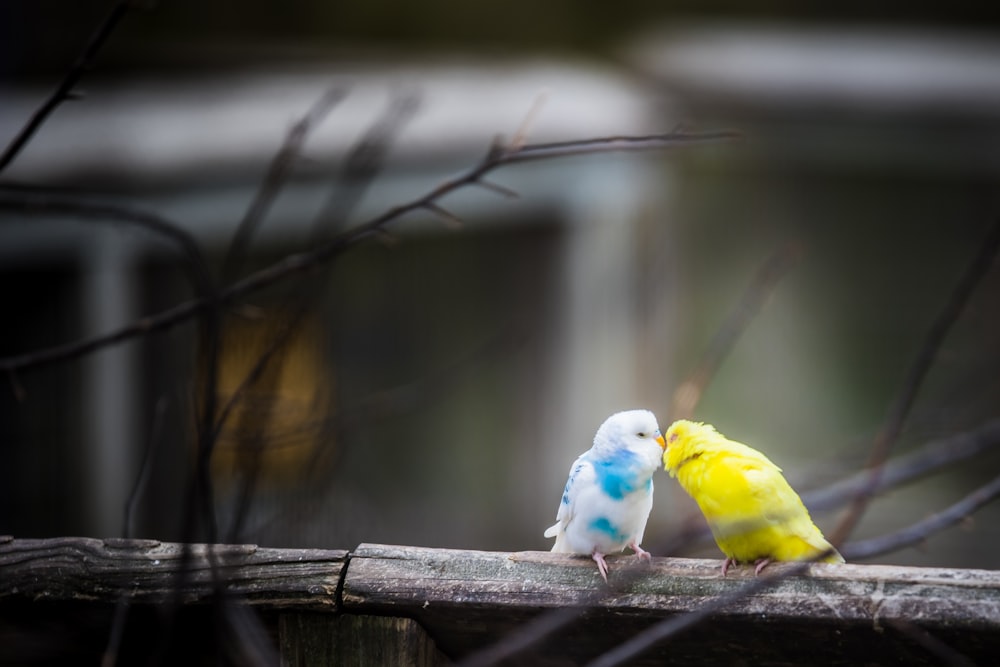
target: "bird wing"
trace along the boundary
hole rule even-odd
[[[690,473],[698,477],[699,492],[696,499],[708,518],[716,518],[727,521],[737,521],[761,516],[771,501],[771,493],[777,479],[782,480],[780,469],[762,454],[745,446],[729,441],[728,446],[701,457],[692,463]]]
[[[545,537],[554,537],[563,532],[573,519],[576,513],[576,503],[580,493],[580,489],[594,483],[596,476],[594,468],[588,457],[589,452],[583,454],[578,457],[571,468],[557,513],[557,522],[544,532]]]
[[[779,552],[774,554],[779,560],[796,560],[809,557],[832,548],[810,517],[807,508],[776,466],[769,467],[753,465],[746,470],[747,483],[754,499],[748,506],[752,512],[759,513],[761,523],[775,528],[782,537]],[[826,560],[832,562],[842,562],[840,555],[836,553]]]
[[[767,522],[773,524],[792,524],[805,514],[805,509],[799,497],[777,467],[749,466],[744,471],[749,491],[753,498],[754,510]]]
[[[779,468],[761,453],[733,442],[735,446],[700,458],[696,463],[700,478],[698,493],[695,498],[713,529],[725,534],[743,534],[761,527],[778,525],[789,521],[805,511],[798,497],[784,479]]]

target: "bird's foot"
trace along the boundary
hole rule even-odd
[[[721,568],[722,577],[726,577],[730,565],[737,565],[738,561],[732,558],[727,557],[724,561]]]
[[[592,554],[592,559],[596,562],[600,573],[605,582],[608,583],[608,576],[607,578],[608,567],[603,554],[596,551]]]
[[[765,567],[773,561],[769,558],[760,558],[755,561],[755,576],[758,576]]]
[[[647,551],[641,548],[638,544],[633,542],[628,545],[634,552],[637,557],[642,560],[649,561],[651,560],[651,554]]]

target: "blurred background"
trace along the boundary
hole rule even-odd
[[[358,244],[323,267],[247,295],[226,311],[219,367],[219,400],[241,396],[220,432],[212,467],[222,539],[272,546],[348,548],[367,542],[513,551],[543,549],[570,465],[609,413],[635,407],[654,409],[666,429],[673,395],[765,261],[793,243],[800,260],[779,283],[708,387],[693,416],[769,454],[799,491],[822,487],[858,470],[930,326],[1000,211],[1000,13],[987,3],[970,13],[935,3],[909,4],[693,3],[506,3],[492,7],[446,0],[420,3],[236,2],[155,2],[128,12],[79,88],[85,96],[62,105],[0,178],[10,193],[36,188],[155,212],[192,234],[225,285],[422,194],[480,160],[496,137],[542,142],[671,131],[675,128],[740,130],[743,141],[641,154],[603,154],[504,167],[489,178],[519,197],[468,186],[440,202],[462,225],[422,212],[391,223],[390,236]],[[125,503],[147,457],[149,477],[136,496],[133,536],[172,540],[184,538],[181,513],[193,467],[199,372],[205,361],[193,321],[113,347],[11,375],[0,392],[0,532],[22,537],[121,535]],[[99,335],[193,298],[181,256],[163,239],[133,228],[2,212],[0,218],[1,357]],[[994,265],[949,335],[894,452],[900,455],[1000,417],[1000,268]],[[48,0],[0,5],[0,144],[5,146],[68,69],[112,4]],[[862,537],[894,531],[947,506],[997,474],[1000,458],[994,451],[878,498],[857,533]],[[239,262],[229,253],[233,237],[292,125],[331,88],[344,97],[307,139],[301,160]],[[1000,512],[990,506],[964,524],[878,562],[995,568]],[[662,473],[645,542],[654,555],[697,511],[675,483]],[[371,178],[355,168],[366,135],[387,148]],[[248,390],[238,390],[265,353],[273,359]],[[692,545],[679,553],[718,556],[713,545]],[[814,517],[827,530],[839,516],[834,511]]]

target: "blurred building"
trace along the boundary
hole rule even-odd
[[[656,155],[610,154],[509,166],[488,177],[518,199],[487,187],[467,186],[439,203],[462,223],[425,209],[390,223],[387,236],[366,241],[323,267],[242,297],[226,318],[220,360],[220,401],[240,392],[214,456],[221,526],[240,526],[233,539],[287,546],[351,547],[362,541],[512,550],[541,548],[570,464],[608,413],[648,406],[666,420],[672,392],[766,257],[791,241],[804,255],[727,359],[694,415],[771,454],[799,489],[819,486],[857,469],[920,341],[997,212],[1000,52],[990,35],[737,26],[695,26],[635,38],[617,68],[554,59],[316,64],[90,82],[86,101],[62,106],[7,173],[5,182],[51,185],[92,199],[156,212],[191,234],[227,283],[226,250],[292,124],[331,87],[345,95],[307,141],[304,158],[256,234],[239,276],[310,248],[338,228],[362,223],[421,195],[480,160],[497,136],[537,142],[666,131],[678,126],[739,128],[746,136],[738,146],[704,147]],[[0,531],[22,536],[120,533],[123,507],[146,451],[152,451],[151,475],[136,511],[139,535],[175,540],[192,462],[198,371],[205,358],[191,321],[77,360],[18,373],[1,403]],[[3,357],[106,332],[192,298],[181,255],[160,237],[129,227],[2,212],[0,227],[0,285],[15,323],[0,334]],[[997,414],[1000,323],[995,306],[1000,280],[994,269],[949,339],[899,447],[902,452],[933,437],[973,428]],[[996,468],[996,455],[974,471],[893,495],[863,528],[868,534],[894,529],[956,500]],[[984,566],[1000,536],[990,520],[931,542],[929,553],[892,556],[891,561]],[[343,168],[359,142],[401,98],[414,103],[371,182]],[[647,542],[667,534],[692,510],[675,485],[663,476]],[[14,133],[46,91],[20,88],[1,92],[0,137]],[[287,341],[251,390],[240,387],[278,339]],[[248,515],[237,517],[241,496],[253,498]]]
[[[220,359],[219,399],[223,406],[281,335],[289,337],[254,387],[244,391],[221,434],[215,461],[223,525],[229,524],[241,493],[253,492],[255,501],[238,540],[335,546],[373,540],[491,546],[514,545],[524,526],[540,521],[538,504],[554,507],[565,469],[611,410],[665,403],[668,377],[663,344],[669,288],[656,266],[664,224],[658,215],[667,185],[645,156],[606,155],[518,165],[488,176],[519,199],[472,184],[437,203],[461,220],[460,224],[424,210],[390,223],[385,238],[359,244],[324,267],[244,298],[227,315]],[[7,174],[14,181],[60,185],[91,199],[153,211],[190,233],[216,267],[221,267],[227,248],[289,129],[328,89],[342,89],[344,98],[308,139],[303,159],[254,238],[241,276],[421,195],[482,159],[495,140],[540,142],[650,132],[663,127],[647,97],[613,72],[566,62],[495,63],[333,67],[93,84],[86,103],[62,107]],[[191,464],[200,353],[191,321],[74,361],[18,375],[23,397],[4,401],[12,464],[6,502],[13,509],[8,531],[18,534],[115,534],[120,530],[122,509],[145,452],[153,451],[152,475],[141,506],[140,532],[161,537],[174,534]],[[4,214],[2,250],[7,289],[29,316],[5,337],[7,354],[103,333],[193,298],[182,255],[157,235],[121,224]],[[400,117],[381,170],[370,182],[344,169],[349,156],[401,100],[416,110]],[[11,91],[0,124],[8,137],[44,91]],[[153,429],[161,401],[165,425]],[[252,467],[255,485],[241,485]]]

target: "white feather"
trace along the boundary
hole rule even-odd
[[[652,476],[661,465],[662,439],[654,414],[645,410],[633,410],[612,415],[599,428],[591,449],[579,456],[573,464],[557,514],[557,522],[545,531],[544,536],[557,538],[551,551],[592,555],[603,555],[620,551],[629,546],[639,547],[652,506]]]

